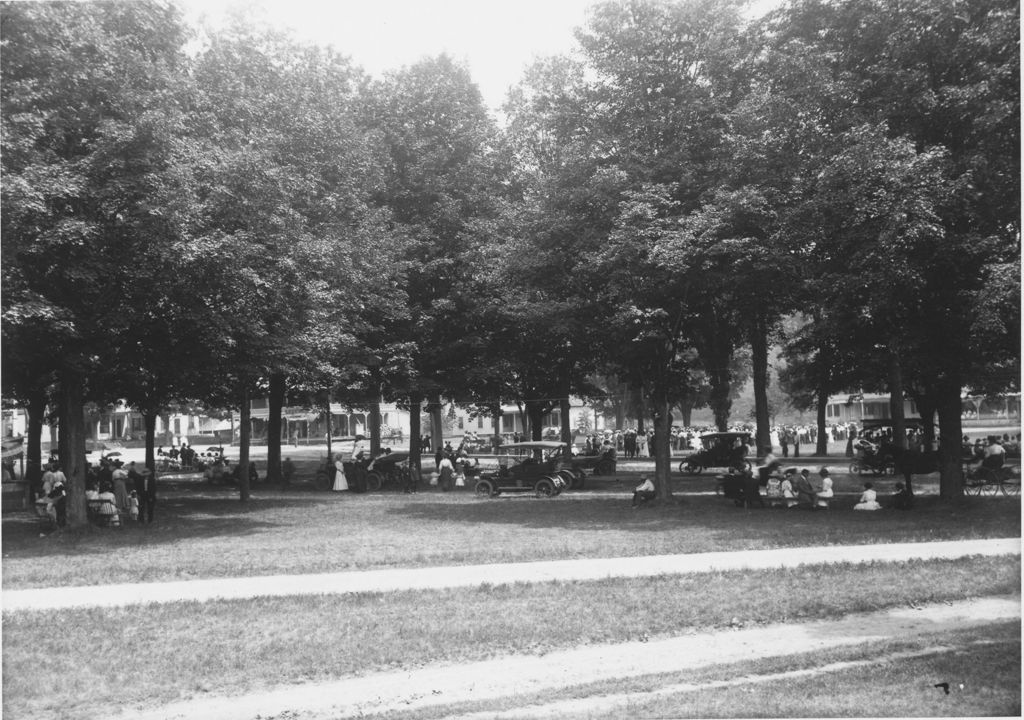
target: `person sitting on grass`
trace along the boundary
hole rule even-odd
[[[864,485],[865,490],[860,497],[859,502],[854,506],[854,510],[862,510],[871,511],[881,509],[881,505],[877,502],[877,494],[873,488],[873,484],[867,481]]]
[[[894,499],[894,508],[900,510],[911,510],[913,502],[913,495],[909,488],[898,482],[895,486]]]
[[[655,487],[652,481],[646,476],[641,476],[641,484],[635,488],[632,503],[632,508],[637,508],[641,504],[655,498],[656,494]]]

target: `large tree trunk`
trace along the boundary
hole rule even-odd
[[[46,407],[46,396],[45,391],[41,391],[30,398],[26,409],[27,419],[27,434],[25,451],[26,465],[26,472],[25,479],[30,490],[33,491],[40,486],[42,471],[41,437]]]
[[[500,402],[493,404],[492,409],[493,431],[494,441],[492,444],[496,454],[502,443],[502,439],[501,428],[503,411],[502,411]]]
[[[816,419],[817,423],[817,437],[815,454],[819,456],[823,457],[828,455],[828,435],[826,425],[826,411],[829,395],[828,388],[823,384],[818,386],[817,397]]]
[[[671,429],[671,406],[664,391],[653,395],[650,399],[653,410],[654,432],[655,483],[657,495],[661,500],[668,500],[672,497],[671,476],[671,449],[670,445]]]
[[[410,454],[409,463],[410,471],[417,480],[421,477],[422,466],[421,453],[421,411],[422,399],[417,395],[412,395],[409,402],[410,424],[409,452]]]
[[[247,385],[243,385],[240,394],[239,456],[238,465],[240,500],[244,503],[250,499],[249,466],[251,423],[250,393]],[[328,414],[328,423],[331,418]]]
[[[962,451],[961,445],[962,431],[961,415],[962,411],[960,392],[962,387],[957,378],[948,378],[936,388],[936,406],[939,418],[939,451],[940,497],[948,500],[957,499],[963,496]]]
[[[752,366],[755,406],[757,457],[763,457],[772,450],[770,436],[770,423],[767,394],[768,382],[768,338],[767,325],[762,317],[758,317],[753,326],[750,340],[752,355]]]
[[[282,416],[286,391],[286,377],[284,373],[274,373],[270,375],[269,390],[267,432],[267,459],[266,482],[280,483],[282,479],[281,468],[282,453],[281,442]]]
[[[542,425],[543,416],[546,410],[544,401],[530,400],[526,400],[526,411],[529,423],[529,427],[530,439],[534,441],[540,441],[542,437],[543,426]]]
[[[565,443],[571,448],[573,441],[572,430],[570,416],[570,398],[567,396],[560,399],[560,411],[561,441]]]
[[[370,404],[369,422],[370,440],[370,451],[371,457],[375,458],[381,454],[381,406],[380,397],[378,394]]]
[[[430,414],[431,434],[431,445],[434,453],[444,448],[442,406],[439,394],[434,394],[429,398],[428,409]]]
[[[145,432],[145,457],[144,464],[151,472],[154,479],[156,476],[156,456],[155,452],[156,434],[156,422],[160,412],[156,409],[148,409],[142,408]]]
[[[907,450],[908,442],[906,430],[904,394],[902,369],[896,352],[890,352],[888,360],[888,384],[890,396],[889,402],[893,436],[894,441],[901,450]]]
[[[81,375],[69,371],[62,375],[60,385],[61,414],[59,447],[61,466],[67,478],[67,522],[70,527],[84,526],[88,523],[87,506],[85,495],[87,470],[84,407]]]
[[[677,404],[681,414],[681,420],[683,427],[690,427],[691,425],[692,412],[694,407],[694,400],[689,398],[682,400]]]

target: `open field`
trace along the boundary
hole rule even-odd
[[[511,702],[506,699],[362,716],[366,720],[513,720],[544,718],[563,720],[617,720],[621,718],[848,717],[909,717],[1020,716],[1020,623],[1013,622],[926,637],[876,643],[746,663],[717,665],[687,673],[653,674],[644,677],[572,686],[553,691],[519,695]],[[944,680],[950,684],[950,694],[934,686]]]
[[[526,654],[543,656],[559,649],[667,637],[731,626],[755,627],[775,623],[802,623],[880,609],[998,595],[1020,595],[1020,559],[998,557],[888,564],[813,566],[790,570],[716,573],[687,576],[583,582],[500,585],[458,590],[367,593],[345,599],[331,596],[169,604],[140,609],[93,609],[46,613],[4,614],[4,668],[33,666],[33,673],[4,673],[4,711],[16,717],[50,717],[60,707],[64,718],[87,718],[122,701],[123,688],[145,686],[148,678],[161,677],[161,683],[136,702],[157,705],[212,693],[234,695],[279,686],[312,683],[387,670],[411,669]],[[68,678],[61,686],[40,693],[37,676]]]
[[[739,571],[592,581],[489,585],[474,588],[176,603],[129,608],[3,613],[4,713],[12,717],[81,719],[107,716],[129,707],[154,709],[167,704],[308,686],[380,672],[399,672],[513,656],[542,657],[556,651],[773,623],[803,624],[865,611],[1000,596],[1020,599],[1020,557],[1002,557],[805,567],[789,570]],[[711,493],[713,475],[678,480],[679,504],[630,509],[628,474],[596,481],[586,490],[544,500],[527,496],[478,499],[467,490],[448,494],[426,486],[417,495],[316,492],[304,484],[287,491],[260,485],[245,506],[230,487],[211,487],[188,477],[162,479],[155,524],[40,534],[40,526],[25,512],[3,514],[3,589],[557,559],[635,556],[809,546],[1020,537],[1019,498],[967,498],[953,505],[924,494],[913,512],[853,512],[857,478],[837,477],[841,497],[832,511],[741,509]],[[899,662],[906,672],[890,673],[892,662],[850,649],[822,657],[767,660],[726,668],[703,668],[696,677],[708,679],[698,690],[671,688],[695,676],[652,676],[645,685],[668,688],[662,695],[646,696],[626,678],[585,690],[566,688],[575,697],[598,696],[590,705],[561,709],[540,717],[748,716],[755,707],[774,715],[899,715],[918,705],[928,715],[996,713],[1019,706],[1020,688],[994,689],[1020,662],[1019,629],[1015,641],[976,645],[977,634],[905,645],[919,649],[944,643],[949,649]],[[911,671],[933,673],[951,666],[950,656],[961,662],[999,662],[996,672],[968,672],[968,687],[985,687],[984,695],[958,696],[945,706],[919,705],[933,697],[916,686]],[[854,659],[871,663],[816,675],[810,690],[796,674],[767,684],[715,684],[738,675],[779,673]],[[531,699],[516,696],[484,705],[454,706],[410,718],[449,717],[452,712],[505,712]],[[908,698],[890,711],[874,695],[876,688]],[[57,687],[42,689],[38,677],[65,678]],[[600,697],[625,692],[625,706]],[[535,699],[542,705],[558,699],[551,694]]]
[[[775,509],[744,510],[715,495],[682,494],[679,505],[630,509],[628,483],[607,480],[594,489],[541,500],[529,496],[477,499],[468,490],[444,494],[431,487],[413,496],[390,492],[363,495],[258,487],[247,505],[240,503],[234,490],[195,482],[164,480],[158,500],[154,525],[67,531],[40,537],[40,525],[27,511],[3,515],[3,585],[5,589],[295,573],[316,573],[358,569],[688,553],[815,545],[907,542],[1020,536],[1020,500],[1001,497],[965,498],[962,503],[948,504],[933,496],[921,496],[914,511],[853,512],[854,496],[840,497],[830,512]],[[706,476],[679,483],[706,493],[713,485],[713,478]],[[837,488],[842,494],[844,480],[837,479]]]

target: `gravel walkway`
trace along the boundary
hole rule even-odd
[[[827,563],[858,563],[966,557],[973,555],[1021,555],[1021,538],[937,542],[788,548],[759,551],[709,553],[479,565],[376,570],[319,574],[269,576],[3,591],[2,600],[3,613],[83,607],[108,607],[183,601],[203,601],[271,596],[287,596],[462,587],[488,584],[605,579],[609,577],[639,577],[743,569],[765,569]]]
[[[386,716],[403,710],[509,698],[514,706],[517,698],[538,692],[595,682],[685,671],[713,665],[779,657],[881,641],[906,639],[1021,618],[1020,596],[991,598],[851,615],[839,619],[693,634],[674,638],[592,646],[534,656],[516,655],[480,662],[383,673],[323,683],[298,685],[252,693],[241,697],[199,698],[176,703],[154,710],[126,712],[112,717],[122,720],[190,720],[201,717],[222,720],[332,720],[378,713]],[[519,717],[558,717],[558,710],[542,706],[513,713]],[[594,709],[608,709],[608,700],[599,696],[591,699]],[[482,713],[473,717],[502,717],[494,713]]]

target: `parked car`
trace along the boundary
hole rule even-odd
[[[752,471],[752,465],[746,458],[753,440],[749,432],[718,432],[705,434],[700,437],[701,449],[683,459],[679,466],[679,471],[684,474],[697,475],[705,469],[717,467],[727,468],[731,467],[741,471]]]
[[[480,477],[475,486],[476,495],[483,497],[493,497],[505,492],[532,492],[538,497],[554,497],[577,481],[577,472],[572,469],[572,459],[566,443],[551,441],[508,443],[498,449],[499,466],[497,470],[481,472]]]

